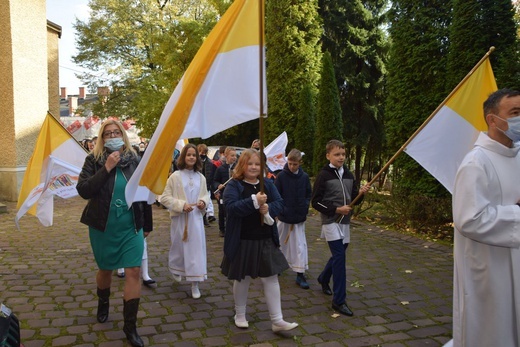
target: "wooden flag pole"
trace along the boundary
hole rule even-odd
[[[443,101],[430,115],[422,124],[411,136],[400,148],[389,160],[383,167],[374,177],[367,185],[372,185],[379,177],[382,173],[386,171],[390,165],[394,162],[398,155],[402,153],[407,147],[410,143],[419,133],[431,120],[436,114],[447,102],[460,88],[471,76],[490,55],[496,48],[492,45],[489,50],[472,69],[459,83]],[[348,205],[352,207],[360,198],[361,198],[362,194],[358,194],[354,200]]]
[[[258,0],[259,12],[259,83],[259,94],[260,108],[259,121],[260,159],[260,169],[261,173],[259,179],[260,187],[260,191],[264,193],[264,185],[265,163],[263,159],[264,157],[264,124],[263,126],[265,114],[264,105],[264,83],[263,79],[264,75],[264,6],[264,0]],[[263,227],[264,223],[264,216],[260,214],[261,224]]]
[[[259,6],[259,85],[260,109],[259,120],[260,158],[260,164],[261,174],[259,179],[260,183],[260,191],[264,193],[264,183],[265,163],[263,159],[264,157],[264,120],[265,116],[264,103],[264,83],[263,79],[264,75],[264,0],[258,0]]]

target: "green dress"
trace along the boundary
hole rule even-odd
[[[144,239],[143,230],[141,229],[136,233],[133,213],[133,209],[128,209],[125,198],[125,189],[127,182],[120,168],[116,168],[116,174],[113,193],[105,232],[89,227],[89,232],[91,245],[98,268],[102,270],[112,270],[120,268],[137,267],[141,266],[142,259],[144,248]]]

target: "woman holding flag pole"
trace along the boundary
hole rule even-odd
[[[112,271],[119,268],[125,268],[124,305],[123,309],[124,323],[123,330],[131,346],[145,346],[136,329],[137,316],[139,305],[141,288],[140,283],[140,267],[143,255],[144,237],[153,229],[151,206],[144,202],[135,202],[128,206],[124,194],[126,185],[138,165],[139,158],[131,146],[125,130],[120,122],[115,120],[107,120],[101,126],[97,143],[92,152],[87,156],[78,180],[77,189],[80,196],[88,200],[80,221],[89,226],[89,236],[95,259],[99,269],[96,276],[98,301],[97,318],[98,322],[103,323],[108,319],[110,290]]]

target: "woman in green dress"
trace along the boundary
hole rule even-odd
[[[99,269],[96,276],[98,302],[97,319],[101,324],[107,320],[109,311],[109,302],[112,271],[119,268],[125,268],[124,305],[123,309],[124,323],[123,331],[132,346],[145,346],[136,329],[136,323],[140,297],[140,268],[144,245],[144,239],[153,228],[151,206],[144,202],[136,202],[129,208],[125,199],[125,190],[126,184],[138,165],[139,157],[130,145],[128,137],[121,123],[114,120],[107,120],[101,126],[97,142],[93,150],[87,157],[79,177],[77,188],[79,195],[88,201],[81,217],[81,222],[89,226],[89,236],[95,259]]]

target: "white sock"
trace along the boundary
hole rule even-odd
[[[280,288],[278,280],[278,275],[275,275],[261,279],[264,289],[264,294],[270,317],[272,323],[281,326],[290,323],[284,322],[281,307],[281,299]]]
[[[142,273],[142,276],[143,280],[147,281],[151,279],[148,272],[148,260],[146,259],[142,259],[141,269]]]
[[[241,322],[246,322],[246,309],[248,294],[249,287],[251,278],[248,275],[246,278],[240,281],[234,280],[233,287],[233,293],[235,304],[235,320]]]

